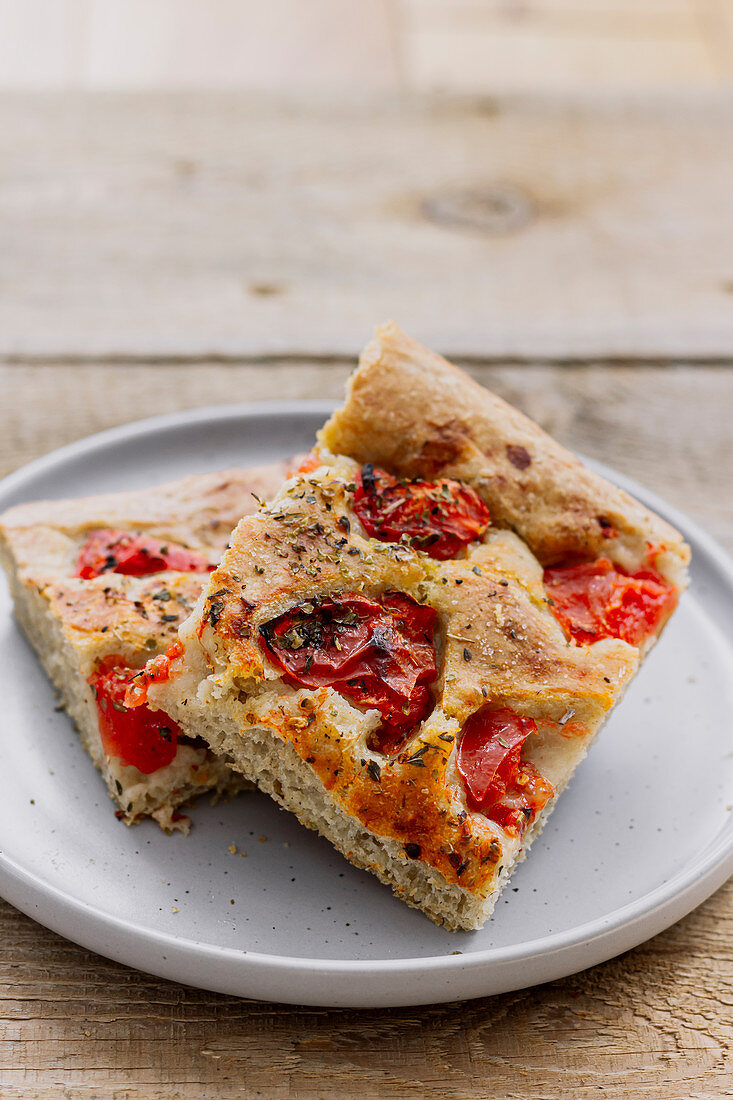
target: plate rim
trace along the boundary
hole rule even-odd
[[[334,1007],[381,1007],[430,1003],[486,995],[551,980],[607,960],[657,934],[679,920],[718,889],[733,872],[733,818],[702,848],[698,864],[688,863],[681,871],[636,899],[580,925],[522,943],[481,949],[468,955],[443,954],[395,959],[333,959],[252,952],[176,936],[112,915],[26,870],[0,850],[0,891],[9,902],[45,926],[109,958],[168,979],[224,992],[234,991],[222,974],[213,982],[181,977],[179,964],[192,956],[198,964],[223,963],[241,978],[252,972],[251,990],[239,995]],[[157,415],[116,426],[72,442],[29,462],[0,480],[0,501],[57,466],[151,433],[225,420],[249,420],[272,416],[329,415],[338,402],[313,399],[251,402],[207,406]],[[633,479],[581,453],[580,460],[678,526],[693,547],[694,558],[706,558],[733,592],[733,558],[694,520]],[[371,986],[360,994],[343,989],[309,995],[306,987],[310,980],[323,990],[331,979],[351,977],[374,978],[421,977],[420,989],[394,996]],[[544,958],[551,964],[539,978],[491,981],[490,968],[514,967],[519,971]],[[461,993],[452,979],[444,990],[425,978],[444,980],[446,976],[457,979],[482,978],[487,989]],[[141,964],[130,952],[139,943],[154,951],[165,950],[170,954]],[[299,979],[293,997],[287,996],[295,974]],[[99,931],[110,940],[109,946],[99,946]],[[52,914],[42,913],[44,900],[52,906]],[[578,961],[595,944],[588,961]],[[82,935],[69,934],[69,923]],[[282,985],[282,977],[291,979],[287,987]]]

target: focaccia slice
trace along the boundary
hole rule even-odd
[[[355,865],[369,869],[406,901],[453,930],[480,928],[602,724],[673,611],[686,578],[688,548],[666,523],[584,467],[533,423],[389,325],[366,350],[349,388],[346,404],[322,430],[318,449],[268,506],[241,521],[195,612],[179,631],[180,649],[148,667],[137,690],[219,751],[306,825],[321,832]]]
[[[285,463],[267,467],[196,476],[143,491],[20,505],[0,516],[0,556],[8,574],[17,617],[79,731],[85,747],[103,775],[120,817],[128,824],[150,815],[165,829],[187,831],[189,819],[178,809],[199,793],[230,794],[249,785],[199,738],[186,733],[164,713],[124,707],[128,679],[152,656],[163,652],[176,639],[179,624],[189,615],[240,516],[255,509],[254,493],[259,499],[274,494],[286,474]]]

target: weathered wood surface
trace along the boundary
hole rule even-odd
[[[733,347],[733,114],[727,92],[680,99],[597,103],[540,99],[477,103],[402,101],[279,106],[234,95],[2,97],[0,105],[0,355],[68,358],[249,356],[293,353],[352,354],[377,322],[392,316],[423,341],[452,353],[474,356],[615,357],[725,357]]]
[[[401,47],[408,88],[458,90],[471,94],[516,91],[578,90],[583,96],[592,91],[702,88],[731,79],[733,16],[729,0],[580,0],[525,0],[521,3],[468,0],[397,0],[404,8]]]
[[[150,978],[87,953],[0,904],[0,1006],[3,1049],[0,1053],[0,1094],[4,1100],[224,1100],[258,1096],[268,1100],[335,1100],[354,1097],[406,1100],[590,1100],[715,1100],[733,1095],[731,1006],[733,1002],[733,883],[688,918],[642,947],[593,970],[546,986],[458,1005],[366,1012],[290,1008],[204,993]]]
[[[357,86],[361,92],[458,90],[474,94],[555,89],[648,91],[655,88],[696,88],[725,85],[733,72],[733,14],[728,0],[481,0],[311,0],[306,5],[300,0],[203,0],[37,0],[0,0],[0,81],[7,87],[110,89],[259,89],[277,93],[318,89],[337,95]]]
[[[666,369],[630,362],[625,365],[464,364],[479,381],[495,390],[572,448],[593,456],[636,478],[697,518],[733,552],[733,366],[708,366],[678,363]],[[340,399],[354,361],[308,362],[289,360],[276,363],[184,366],[0,366],[0,393],[8,395],[0,448],[0,476],[37,455],[98,430],[157,413],[218,403],[306,398]]]
[[[484,1100],[589,1100],[598,1096],[646,1100],[710,1100],[733,1095],[733,882],[694,913],[652,941],[612,962],[547,986],[465,1004],[376,1012],[333,1012],[245,1002],[159,981],[101,959],[63,940],[0,902],[0,1097],[51,1100],[222,1100],[260,1096],[273,1100],[305,1100],[349,1097]],[[733,405],[733,365],[611,366],[495,365],[473,365],[475,376],[527,410],[565,442],[630,473],[698,518],[733,551],[733,434],[728,427]],[[0,473],[75,437],[149,413],[229,400],[339,395],[349,363],[292,361],[265,365],[131,366],[5,366],[0,372],[3,414]]]

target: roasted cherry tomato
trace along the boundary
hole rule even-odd
[[[181,733],[180,727],[162,711],[153,711],[143,704],[132,710],[125,705],[125,695],[131,680],[137,670],[126,666],[118,656],[107,659],[89,681],[95,695],[99,716],[99,727],[105,756],[119,758],[126,765],[132,765],[144,774],[150,774],[171,763],[176,754],[178,737]]]
[[[81,550],[75,575],[86,580],[108,572],[139,576],[169,570],[184,572],[206,572],[215,569],[204,556],[172,542],[112,529],[104,529],[93,532]]]
[[[433,634],[436,616],[433,609],[419,604],[404,593],[388,592],[377,602],[357,593],[342,593],[305,601],[259,629],[270,657],[283,669],[289,683],[313,688],[323,686],[333,687],[361,707],[378,709],[382,717],[382,727],[375,740],[376,747],[386,752],[395,751],[406,734],[428,715],[431,705],[429,685],[437,675]]]
[[[464,728],[458,750],[457,767],[466,785],[469,807],[483,813],[502,827],[521,833],[555,793],[554,787],[527,761],[521,760],[520,756],[525,740],[537,728],[534,720],[520,716],[507,707],[497,709],[484,708],[471,716]]]
[[[403,541],[439,560],[451,559],[470,542],[481,537],[489,525],[490,517],[486,506],[473,488],[457,480],[442,478],[434,481],[397,479],[367,463],[357,474],[354,498],[354,509],[368,534],[381,541]]]
[[[545,571],[544,579],[553,612],[567,633],[579,644],[589,644],[605,637],[615,637],[636,646],[657,630],[675,608],[678,598],[678,590],[664,580],[654,569],[646,568],[629,575],[606,558],[600,558],[596,562],[550,568]]]

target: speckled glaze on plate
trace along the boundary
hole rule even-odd
[[[385,1007],[472,998],[552,980],[606,960],[663,930],[709,896],[733,870],[733,565],[695,524],[628,480],[590,463],[681,528],[693,549],[693,582],[670,626],[582,766],[482,932],[449,934],[398,901],[370,875],[353,868],[326,843],[258,793],[216,806],[198,804],[190,837],[167,837],[152,823],[129,829],[115,819],[112,804],[65,715],[54,710],[54,693],[11,615],[9,595],[0,582],[0,689],[4,703],[1,730],[5,784],[0,806],[0,894],[42,924],[103,955],[157,975],[199,987],[254,998],[322,1006]],[[307,447],[331,406],[304,402],[205,409],[135,423],[62,448],[0,482],[0,509],[21,501],[140,487],[196,472],[271,461]]]

